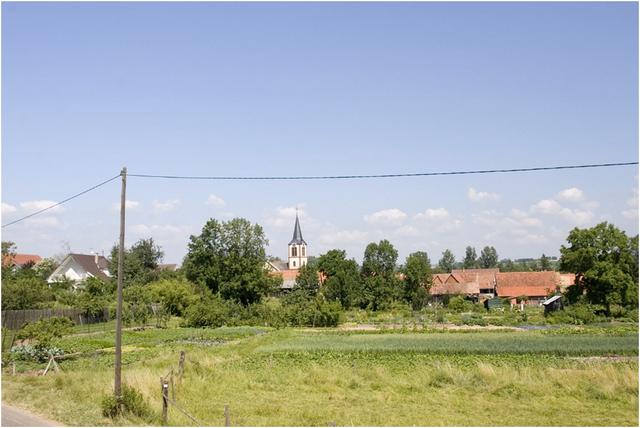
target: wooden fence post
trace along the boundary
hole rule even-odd
[[[224,407],[225,423],[225,427],[229,427],[231,426],[230,413],[229,405],[225,405]]]
[[[12,375],[15,376],[16,374],[16,366],[15,361],[12,361]]]
[[[185,352],[183,349],[180,353],[179,363],[178,374],[180,380],[182,379],[184,368],[185,356]]]
[[[168,385],[162,377],[160,378],[161,382],[162,402],[162,424],[166,426],[168,419]]]
[[[175,400],[175,394],[174,375],[174,371],[172,367],[170,374],[171,391],[172,399],[174,402]]]

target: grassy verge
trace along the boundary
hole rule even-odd
[[[387,425],[512,425],[597,425],[638,426],[638,334],[619,335],[527,332],[417,333],[348,334],[333,330],[241,328],[211,329],[178,329],[125,332],[124,381],[141,391],[151,405],[156,415],[152,421],[126,417],[116,420],[105,419],[100,413],[100,397],[112,388],[113,356],[106,354],[62,362],[63,373],[39,377],[27,375],[2,376],[2,399],[70,425],[136,425],[159,424],[160,408],[159,377],[177,365],[179,350],[187,351],[186,371],[182,381],[176,384],[176,401],[204,425],[223,425],[223,405],[230,404],[233,425],[273,426],[278,425]],[[109,335],[64,337],[60,342],[66,351],[108,349],[113,345]],[[195,425],[172,407],[168,418],[171,425]],[[592,359],[611,354],[632,356],[621,360]]]

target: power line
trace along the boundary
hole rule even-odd
[[[435,172],[409,173],[353,175],[301,176],[190,176],[168,175],[140,174],[126,174],[127,176],[143,178],[151,178],[197,180],[320,180],[343,179],[391,178],[435,176],[463,175],[482,174],[505,173],[528,172],[556,170],[594,168],[628,166],[636,165],[640,162],[626,162],[591,164],[571,165],[540,167],[482,170],[453,171]],[[3,225],[2,228],[15,224],[56,207],[85,194],[106,184],[122,176],[122,173],[115,176],[65,199],[50,206]]]
[[[143,178],[179,179],[190,180],[320,180],[343,179],[391,178],[430,176],[464,175],[479,174],[508,173],[572,169],[611,167],[638,165],[637,161],[635,162],[627,162],[573,165],[524,168],[482,170],[452,171],[440,172],[405,173],[385,174],[353,175],[310,176],[191,176],[169,175],[139,174],[129,174],[127,176]]]
[[[121,176],[120,174],[117,175],[94,186],[65,199],[50,206],[18,219],[8,223],[1,226],[3,228],[14,224],[34,216],[51,209],[61,205],[69,201],[85,194],[114,180]]]

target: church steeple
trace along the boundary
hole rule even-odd
[[[306,247],[307,245],[302,236],[297,209],[296,210],[296,217],[292,239],[288,245],[288,269],[298,269],[307,264],[307,252]]]
[[[303,238],[302,236],[298,215],[297,211],[296,214],[296,218],[295,223],[292,240],[290,241],[289,245],[295,244],[298,245],[302,244],[306,245],[306,243]]]

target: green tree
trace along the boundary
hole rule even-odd
[[[184,260],[183,269],[187,278],[194,283],[206,286],[214,293],[226,299],[231,299],[246,305],[259,301],[269,293],[278,288],[283,279],[269,275],[265,267],[266,259],[265,247],[268,243],[261,226],[251,224],[248,220],[241,218],[236,218],[226,222],[220,222],[211,218],[203,227],[201,234],[196,236],[192,235],[188,247],[188,252]]]
[[[107,282],[95,277],[88,277],[80,287],[81,291],[76,300],[76,304],[78,308],[83,310],[86,315],[91,317],[100,315],[114,300],[115,285],[112,281]]]
[[[456,262],[455,257],[451,250],[447,249],[442,253],[442,257],[438,263],[438,267],[443,271],[449,273],[454,269]]]
[[[146,300],[152,302],[162,304],[167,313],[171,315],[180,316],[184,315],[186,309],[191,305],[199,301],[200,297],[193,285],[185,279],[181,280],[176,280],[166,279],[151,283],[145,286],[145,291],[148,297]]]
[[[539,260],[539,270],[542,271],[548,271],[552,270],[550,259],[543,253],[540,259]]]
[[[3,276],[2,283],[2,310],[10,310],[37,309],[49,306],[53,300],[53,295],[46,282],[39,277],[33,271],[19,272],[14,275],[7,277]]]
[[[294,288],[294,290],[303,290],[306,295],[310,298],[316,296],[319,290],[320,286],[318,275],[317,261],[310,261],[299,269]]]
[[[471,247],[472,246],[467,246],[465,250],[465,256],[463,262],[463,268],[468,269],[474,268],[477,267],[477,254],[475,248]]]
[[[125,286],[136,284],[145,284],[157,280],[159,276],[158,265],[162,260],[164,254],[159,246],[154,243],[153,238],[138,240],[131,248],[124,251],[123,276]],[[114,280],[117,280],[118,264],[118,244],[112,248],[109,268]]]
[[[635,307],[638,303],[638,237],[629,238],[624,232],[611,224],[604,222],[588,229],[573,228],[567,239],[569,246],[561,246],[560,270],[576,273],[576,280],[574,285],[569,287],[567,295],[571,302],[583,294],[590,303],[605,305],[608,315],[613,304]]]
[[[370,243],[365,250],[361,272],[363,278],[364,292],[364,296],[369,307],[374,310],[383,309],[387,307],[394,301],[402,297],[402,290],[400,282],[396,276],[396,263],[398,255],[397,251],[389,241],[385,240],[381,240],[378,244],[374,243]]]
[[[409,255],[406,260],[403,270],[404,296],[406,301],[411,304],[413,308],[417,310],[422,308],[426,302],[432,282],[431,271],[431,265],[430,260],[426,252],[416,252]]]
[[[318,258],[317,269],[321,274],[323,279],[321,290],[326,299],[330,301],[339,301],[343,308],[347,308],[358,305],[363,305],[364,299],[362,287],[357,263],[352,259],[346,259],[346,251],[334,249],[329,251]]]
[[[497,266],[498,260],[498,255],[496,250],[493,246],[489,247],[490,246],[485,246],[481,252],[480,257],[478,261],[481,268],[493,268]]]

